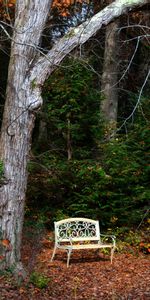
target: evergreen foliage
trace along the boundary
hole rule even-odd
[[[48,123],[49,133],[51,136],[50,140],[54,143],[52,148],[59,148],[64,153],[67,148],[67,141],[68,133],[70,133],[71,145],[73,153],[73,157],[79,159],[83,157],[85,158],[91,156],[91,150],[95,145],[95,139],[99,139],[101,134],[99,123],[100,117],[99,106],[101,95],[99,91],[94,86],[94,77],[90,69],[87,68],[80,60],[74,59],[66,59],[62,67],[57,70],[47,81],[44,90],[43,95],[46,102],[45,107]]]
[[[141,106],[136,112],[134,116],[134,123],[130,121],[127,126],[126,133],[117,134],[113,140],[107,141],[103,141],[103,128],[100,116],[99,107],[99,103],[101,98],[100,94],[94,87],[96,79],[91,72],[77,60],[72,60],[71,63],[66,60],[63,67],[56,71],[46,84],[43,93],[45,100],[44,112],[46,116],[49,135],[48,143],[50,148],[41,154],[35,143],[34,152],[36,159],[30,163],[30,179],[28,189],[28,195],[34,202],[34,210],[36,202],[37,207],[45,217],[45,222],[49,224],[51,222],[68,216],[73,217],[82,216],[100,220],[101,225],[105,227],[121,226],[125,227],[132,226],[139,224],[145,212],[148,208],[150,196],[149,183],[150,164],[149,145],[150,141],[149,130],[149,105],[147,97],[142,99]],[[68,117],[70,120],[70,136],[73,155],[71,160],[67,160],[67,145]],[[134,94],[133,101],[138,97]]]

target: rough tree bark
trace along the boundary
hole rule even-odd
[[[116,128],[117,119],[118,103],[118,91],[117,86],[118,72],[117,53],[118,55],[117,44],[118,20],[114,21],[107,25],[106,31],[105,42],[104,58],[103,71],[101,84],[102,94],[101,110],[105,123],[105,138],[110,138]]]
[[[32,130],[34,125],[35,111],[41,104],[41,97],[39,91],[35,93],[34,82],[27,79],[33,62],[36,58],[37,52],[35,48],[39,45],[42,33],[50,6],[51,1],[45,0],[40,1],[40,0],[29,1],[19,0],[16,4],[16,15],[12,40],[11,54],[9,67],[5,106],[1,131],[0,148],[0,158],[4,166],[4,173],[5,179],[4,183],[0,188],[0,230],[2,237],[1,246],[2,258],[0,262],[0,268],[6,268],[15,265],[16,270],[21,268],[20,263],[20,248],[23,220],[25,196],[27,180],[27,167],[28,155],[30,147]],[[32,44],[32,47],[28,46]]]
[[[8,76],[7,93],[3,118],[0,141],[0,160],[3,162],[5,179],[0,188],[0,222],[1,248],[0,246],[1,255],[0,268],[5,268],[14,266],[14,270],[18,271],[22,268],[21,263],[20,250],[24,210],[25,195],[27,182],[27,169],[28,155],[30,148],[32,132],[34,124],[36,110],[42,105],[41,88],[45,80],[60,63],[66,55],[76,47],[84,43],[104,25],[106,25],[112,20],[136,6],[143,5],[149,1],[143,0],[119,0],[114,2],[92,18],[81,25],[77,28],[73,29],[55,45],[45,57],[45,53],[39,57],[37,55],[42,33],[51,4],[51,0],[16,0],[16,11],[14,29],[11,48],[11,53]]]

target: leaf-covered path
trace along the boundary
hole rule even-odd
[[[146,300],[150,299],[150,261],[149,256],[140,254],[137,256],[129,254],[115,254],[114,261],[111,266],[108,255],[96,255],[94,251],[87,251],[84,253],[81,251],[74,252],[71,259],[71,263],[69,268],[66,267],[66,252],[58,252],[54,261],[50,263],[50,259],[53,248],[53,241],[48,239],[50,233],[46,233],[44,236],[43,234],[36,236],[25,236],[23,243],[23,260],[30,272],[35,271],[49,279],[49,282],[46,288],[41,289],[30,283],[26,283],[18,286],[11,277],[0,276],[0,300],[18,299],[23,300],[79,300],[83,299],[88,300],[108,299],[109,300]]]

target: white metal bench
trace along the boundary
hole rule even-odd
[[[87,249],[91,249],[110,248],[111,252],[111,256],[110,257],[111,263],[112,263],[114,251],[115,249],[115,237],[110,235],[104,235],[100,234],[100,232],[99,221],[91,220],[93,219],[81,218],[70,218],[55,222],[54,221],[55,235],[55,243],[53,253],[51,259],[52,262],[56,252],[56,248],[66,250],[68,254],[67,257],[67,267],[69,266],[69,262],[72,250]],[[109,239],[111,239],[111,243],[107,243]],[[103,241],[107,241],[106,243]]]

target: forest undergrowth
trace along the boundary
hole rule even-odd
[[[28,272],[27,280],[22,281],[21,276],[16,282],[9,270],[0,274],[0,300],[8,299],[33,300],[39,299],[46,300],[63,300],[67,299],[72,300],[79,300],[83,299],[90,300],[106,299],[111,300],[148,300],[150,297],[150,279],[149,275],[150,263],[149,254],[150,250],[148,242],[148,233],[149,229],[145,228],[136,232],[131,231],[125,233],[123,238],[123,233],[118,231],[117,246],[112,266],[110,263],[109,253],[102,252],[97,255],[94,250],[82,251],[74,251],[72,255],[69,268],[66,265],[66,252],[58,251],[56,257],[53,262],[50,262],[54,244],[54,238],[53,231],[46,229],[40,222],[33,220],[25,220],[22,248],[22,260]]]

